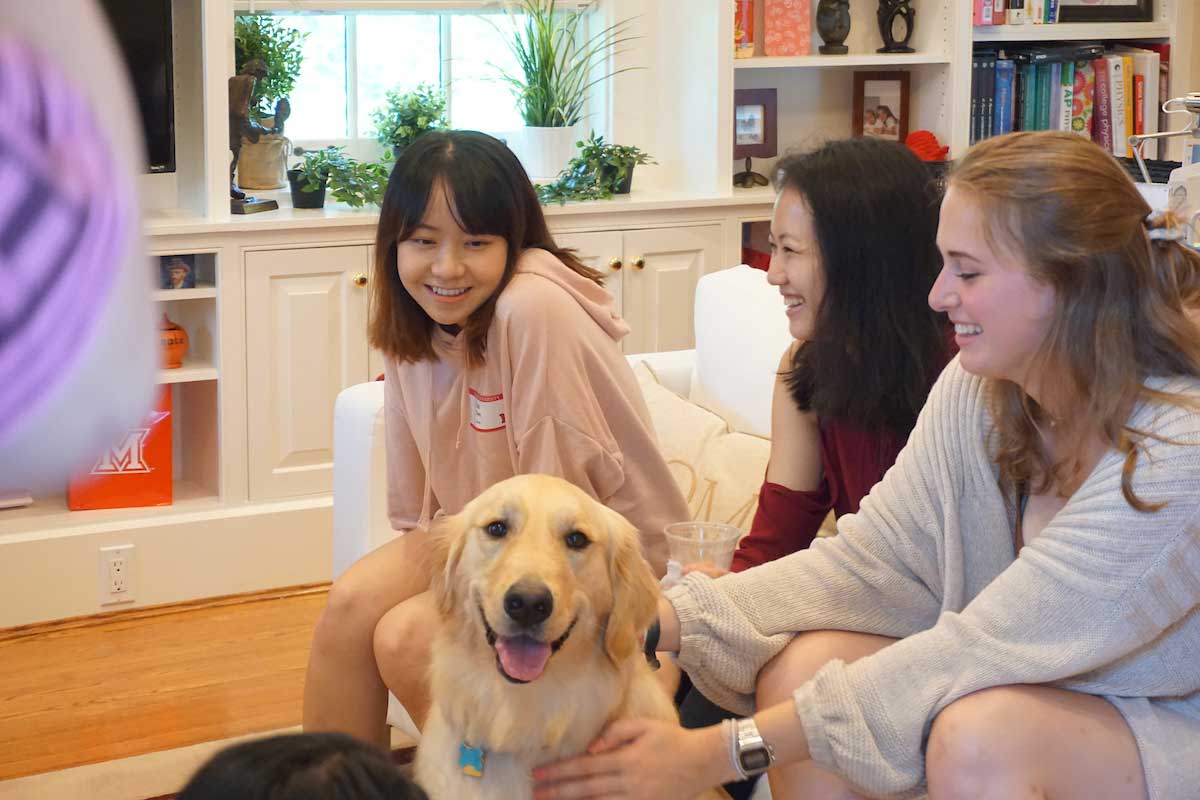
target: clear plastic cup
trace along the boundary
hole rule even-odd
[[[705,563],[723,570],[730,568],[735,550],[742,531],[735,526],[727,523],[694,521],[673,523],[666,526],[665,531],[669,549],[669,559],[683,567],[701,563]]]

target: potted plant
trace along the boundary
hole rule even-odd
[[[635,38],[627,35],[632,20],[620,21],[589,36],[585,36],[587,15],[590,5],[566,11],[559,9],[557,0],[515,0],[507,8],[513,28],[507,44],[518,65],[517,71],[500,70],[500,79],[510,87],[526,127],[513,138],[514,148],[531,177],[556,176],[570,157],[575,134],[572,128],[580,122],[591,87],[629,68],[611,70],[594,77],[593,72],[602,69],[617,47]]]
[[[440,88],[426,84],[421,84],[410,91],[389,90],[386,94],[385,103],[371,112],[371,119],[375,126],[377,140],[385,146],[384,160],[391,160],[420,135],[428,131],[447,127],[446,108],[446,97]]]
[[[289,96],[299,75],[303,58],[302,44],[307,34],[286,25],[277,18],[267,15],[243,15],[235,17],[235,73],[240,74],[248,60],[259,59],[267,66],[267,75],[257,81],[250,102],[252,116],[269,129],[273,124],[272,116],[276,102]],[[243,139],[238,165],[238,185],[250,189],[270,189],[282,187],[289,141],[280,133],[261,135],[256,143]]]
[[[347,155],[342,146],[333,146],[322,149],[306,151],[298,147],[296,153],[302,160],[287,172],[294,208],[323,208],[326,190],[337,200],[354,207],[380,203],[388,178],[388,169],[382,164],[359,161]]]
[[[638,164],[655,163],[649,155],[636,146],[606,144],[602,137],[593,132],[588,138],[576,143],[579,153],[572,159],[553,183],[536,186],[541,203],[557,202],[561,204],[569,200],[609,199],[615,194],[624,194],[630,191],[633,169]]]

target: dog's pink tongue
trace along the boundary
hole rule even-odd
[[[505,673],[512,678],[523,681],[533,681],[541,675],[551,654],[551,648],[549,644],[537,641],[527,636],[522,635],[513,637],[498,637],[495,647]]]

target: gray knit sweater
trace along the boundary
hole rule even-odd
[[[1109,451],[1049,525],[1014,559],[1012,503],[1005,500],[986,444],[991,428],[982,380],[965,372],[955,358],[937,382],[897,463],[863,501],[859,513],[839,519],[839,536],[815,541],[810,549],[716,581],[694,572],[667,594],[681,621],[680,664],[707,696],[727,708],[751,712],[756,674],[799,630],[842,629],[896,637],[903,640],[849,666],[835,660],[795,692],[796,708],[814,759],[874,795],[911,794],[924,788],[924,742],[934,717],[947,705],[973,691],[1001,685],[1045,683],[1109,698],[1125,716],[1138,740],[1152,798],[1200,797],[1200,446],[1200,414],[1172,405],[1138,405],[1130,425],[1174,441],[1147,440],[1132,483],[1141,500],[1168,503],[1157,513],[1141,513],[1128,506],[1120,491],[1122,455]],[[1155,379],[1150,386],[1200,399],[1200,381]]]

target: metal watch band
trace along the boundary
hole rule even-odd
[[[733,721],[733,758],[734,766],[743,780],[766,772],[772,765],[775,759],[773,747],[766,743],[759,732],[753,718],[741,718]]]

